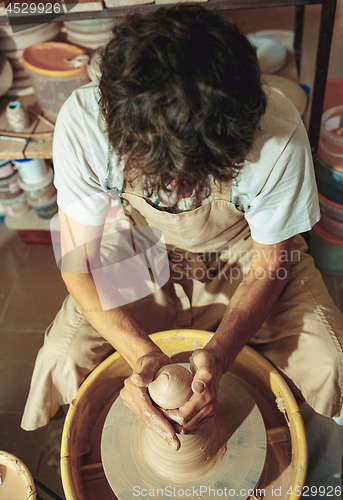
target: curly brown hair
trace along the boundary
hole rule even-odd
[[[266,98],[261,86],[260,73],[255,50],[236,25],[225,22],[219,14],[199,6],[186,4],[179,4],[170,8],[163,8],[144,16],[136,14],[128,16],[113,28],[114,36],[102,53],[100,89],[100,106],[106,122],[109,142],[118,156],[119,161],[123,160],[125,179],[130,181],[141,175],[149,195],[160,192],[169,193],[171,180],[176,180],[179,186],[195,185],[196,203],[209,194],[209,178],[226,182],[232,179],[242,167],[247,154],[252,145],[255,132],[266,107]]]

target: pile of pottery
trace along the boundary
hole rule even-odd
[[[114,18],[112,19],[95,19],[87,20],[67,21],[63,23],[68,42],[85,49],[86,52],[92,56],[89,64],[87,68],[87,73],[91,81],[99,79],[101,75],[100,70],[101,49],[109,42],[112,37],[112,29],[115,24],[121,22],[121,18]]]
[[[318,155],[315,159],[315,169],[318,187],[321,212],[321,218],[318,224],[311,231],[311,246],[310,250],[315,260],[317,268],[323,272],[332,275],[343,275],[343,80],[339,79],[327,80],[326,94],[322,119],[318,151]]]
[[[12,86],[5,94],[15,96],[23,96],[30,95],[34,93],[29,76],[21,62],[21,58],[23,53],[26,48],[34,44],[57,39],[60,32],[60,23],[48,23],[39,26],[29,27],[32,25],[22,25],[20,31],[13,33],[11,26],[0,26],[0,53],[10,61],[13,72],[13,82]]]
[[[111,38],[113,25],[117,21],[114,19],[93,19],[89,20],[67,21],[63,23],[68,42],[85,48],[95,50],[106,45]]]
[[[287,50],[293,51],[293,33],[279,30],[266,30],[248,34],[247,37],[251,44],[255,46],[261,72],[270,74],[279,72],[287,63]]]
[[[20,187],[26,194],[26,198],[29,205],[34,208],[38,215],[43,218],[51,218],[57,211],[57,195],[56,190],[53,184],[53,171],[51,167],[47,165],[45,161],[41,159],[25,159],[21,160],[12,160],[19,173],[19,178],[18,182]]]
[[[0,194],[1,212],[6,215],[15,216],[20,216],[24,214],[32,207],[41,218],[51,218],[57,211],[57,197],[56,190],[53,184],[53,172],[51,167],[47,165],[45,161],[40,159],[11,160],[0,161]]]
[[[14,216],[20,216],[27,212],[30,208],[26,200],[26,195],[19,185],[19,174],[15,170],[13,164],[8,160],[0,161],[0,211],[4,214]]]
[[[284,95],[293,102],[302,117],[304,115],[307,108],[308,99],[307,94],[307,87],[301,86],[298,81],[298,76],[296,69],[294,50],[293,46],[294,42],[294,32],[284,30],[274,29],[272,30],[264,30],[248,34],[247,37],[251,44],[255,47],[260,68],[263,83]]]

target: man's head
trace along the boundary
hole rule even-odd
[[[134,15],[127,17],[123,23],[115,26],[113,38],[104,50],[101,67],[102,73],[100,87],[102,111],[106,121],[109,141],[115,151],[124,162],[126,179],[143,174],[147,191],[169,191],[168,186],[173,179],[180,187],[188,184],[196,186],[197,200],[206,195],[209,175],[220,181],[229,181],[240,168],[252,144],[255,131],[266,106],[266,99],[261,87],[259,70],[255,50],[235,25],[227,23],[217,14],[199,6],[185,4],[159,10],[145,16]]]

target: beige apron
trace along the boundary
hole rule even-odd
[[[250,231],[244,216],[230,200],[230,185],[219,186],[213,183],[213,200],[194,210],[175,214],[157,209],[142,197],[142,190],[139,185],[129,186],[122,194],[125,212],[131,223],[140,226],[148,225],[162,229],[168,250],[171,275],[168,283],[151,295],[128,305],[134,316],[148,333],[175,328],[187,327],[204,330],[216,331],[229,301],[250,266],[253,253]],[[306,245],[302,237],[296,236],[291,267],[291,279],[268,318],[251,341],[251,345],[269,359],[283,374],[296,395],[305,399],[317,412],[330,416],[343,416],[342,404],[343,370],[343,318],[330,297],[318,271],[314,268],[313,259],[306,253]],[[80,385],[89,372],[114,350],[88,323],[69,295],[53,324],[47,329],[44,346],[38,355],[22,423],[24,429],[31,430],[46,424],[62,404],[70,403]],[[103,248],[103,263],[115,249],[109,245]]]

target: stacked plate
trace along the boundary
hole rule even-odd
[[[248,34],[247,37],[252,45],[255,46],[258,59],[262,75],[262,81],[268,86],[276,90],[291,100],[303,117],[307,108],[308,96],[298,82],[295,65],[293,43],[294,45],[294,33],[286,30],[276,30],[264,30]]]
[[[86,48],[95,50],[106,45],[112,37],[112,29],[117,19],[92,19],[88,20],[68,21],[64,22],[64,26],[67,36],[67,40],[71,43]]]
[[[60,23],[48,23],[38,26],[22,25],[22,30],[14,34],[10,26],[0,26],[0,55],[4,56],[10,61],[13,73],[13,84],[6,94],[12,96],[21,96],[30,95],[34,93],[29,77],[21,62],[21,56],[26,48],[34,44],[51,40],[55,40],[58,36],[60,32]]]
[[[343,240],[343,205],[335,202],[325,197],[319,191],[319,200],[321,212],[321,219],[318,224],[324,229],[333,235]]]
[[[341,135],[342,131],[343,106],[337,106],[328,110],[323,114],[318,153],[314,160],[316,176],[319,192],[319,199],[321,211],[321,219],[312,229],[310,236],[310,253],[314,257],[317,268],[322,272],[333,275],[343,275],[343,139]]]
[[[282,43],[257,32],[258,33],[248,34],[247,37],[251,44],[255,46],[260,67],[262,73],[275,73],[282,69],[285,65],[287,60],[287,49]]]
[[[0,212],[13,216],[20,216],[27,212],[30,208],[27,202],[25,194],[19,185],[19,174],[14,169],[12,164],[9,160],[0,161],[0,199],[1,207]]]
[[[262,73],[261,78],[262,82],[266,85],[274,89],[286,97],[294,104],[298,111],[301,116],[305,114],[307,107],[308,98],[306,93],[300,85],[296,82],[290,79],[280,75],[276,74],[270,74]]]
[[[329,109],[323,113],[320,134],[318,152],[318,157],[330,167],[338,172],[333,172],[333,177],[338,177],[338,179],[334,179],[340,183],[336,188],[342,193],[338,200],[332,196],[333,201],[341,203],[343,202],[343,104]]]

